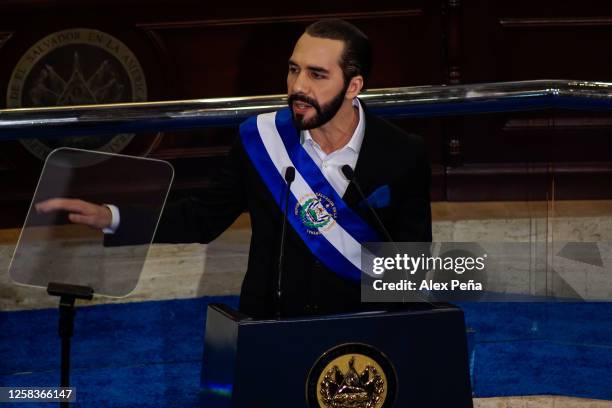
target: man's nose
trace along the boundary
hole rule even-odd
[[[291,87],[290,91],[292,91],[289,93],[295,94],[299,93],[307,95],[309,90],[309,86],[307,78],[304,72],[301,72],[296,75]]]

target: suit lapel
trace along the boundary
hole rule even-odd
[[[381,147],[380,138],[376,138],[376,120],[366,113],[366,124],[364,136],[362,144],[354,171],[355,179],[359,184],[366,197],[377,184],[378,175],[376,170],[381,158]],[[362,200],[354,183],[350,183],[342,199],[350,206],[354,208]]]

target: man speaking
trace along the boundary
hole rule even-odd
[[[251,215],[252,231],[248,267],[241,289],[240,311],[255,317],[312,315],[356,311],[361,310],[359,281],[362,243],[388,240],[418,242],[431,242],[431,219],[429,194],[430,172],[423,141],[368,113],[357,97],[366,85],[371,66],[371,46],[367,37],[351,23],[336,19],[319,21],[309,26],[296,44],[288,63],[287,86],[289,108],[251,118],[240,125],[240,135],[211,187],[199,196],[169,204],[164,211],[154,242],[210,242],[223,232],[246,209]],[[117,241],[128,241],[137,224],[129,209],[98,205],[74,199],[53,199],[37,205],[38,212],[66,210],[72,222],[104,229]]]

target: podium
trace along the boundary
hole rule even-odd
[[[466,334],[463,312],[450,304],[428,310],[404,310],[265,320],[254,320],[222,304],[212,304],[208,306],[202,372],[202,397],[205,402],[203,406],[233,407],[364,407],[473,408],[467,354]]]

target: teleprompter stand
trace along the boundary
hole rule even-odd
[[[383,310],[372,312],[291,318],[253,319],[224,305],[212,304],[208,306],[202,372],[202,406],[241,408],[246,407],[281,407],[302,408],[374,406],[384,408],[398,407],[439,408],[473,408],[468,364],[466,331],[463,312],[451,304],[438,304],[433,307]]]
[[[94,291],[91,287],[50,282],[47,287],[47,291],[49,295],[60,297],[59,306],[59,335],[61,339],[61,376],[60,387],[70,387],[70,360],[71,338],[73,334],[74,324],[74,318],[76,310],[74,306],[76,299],[92,300]],[[60,407],[68,407],[70,402],[64,401],[60,403]]]

